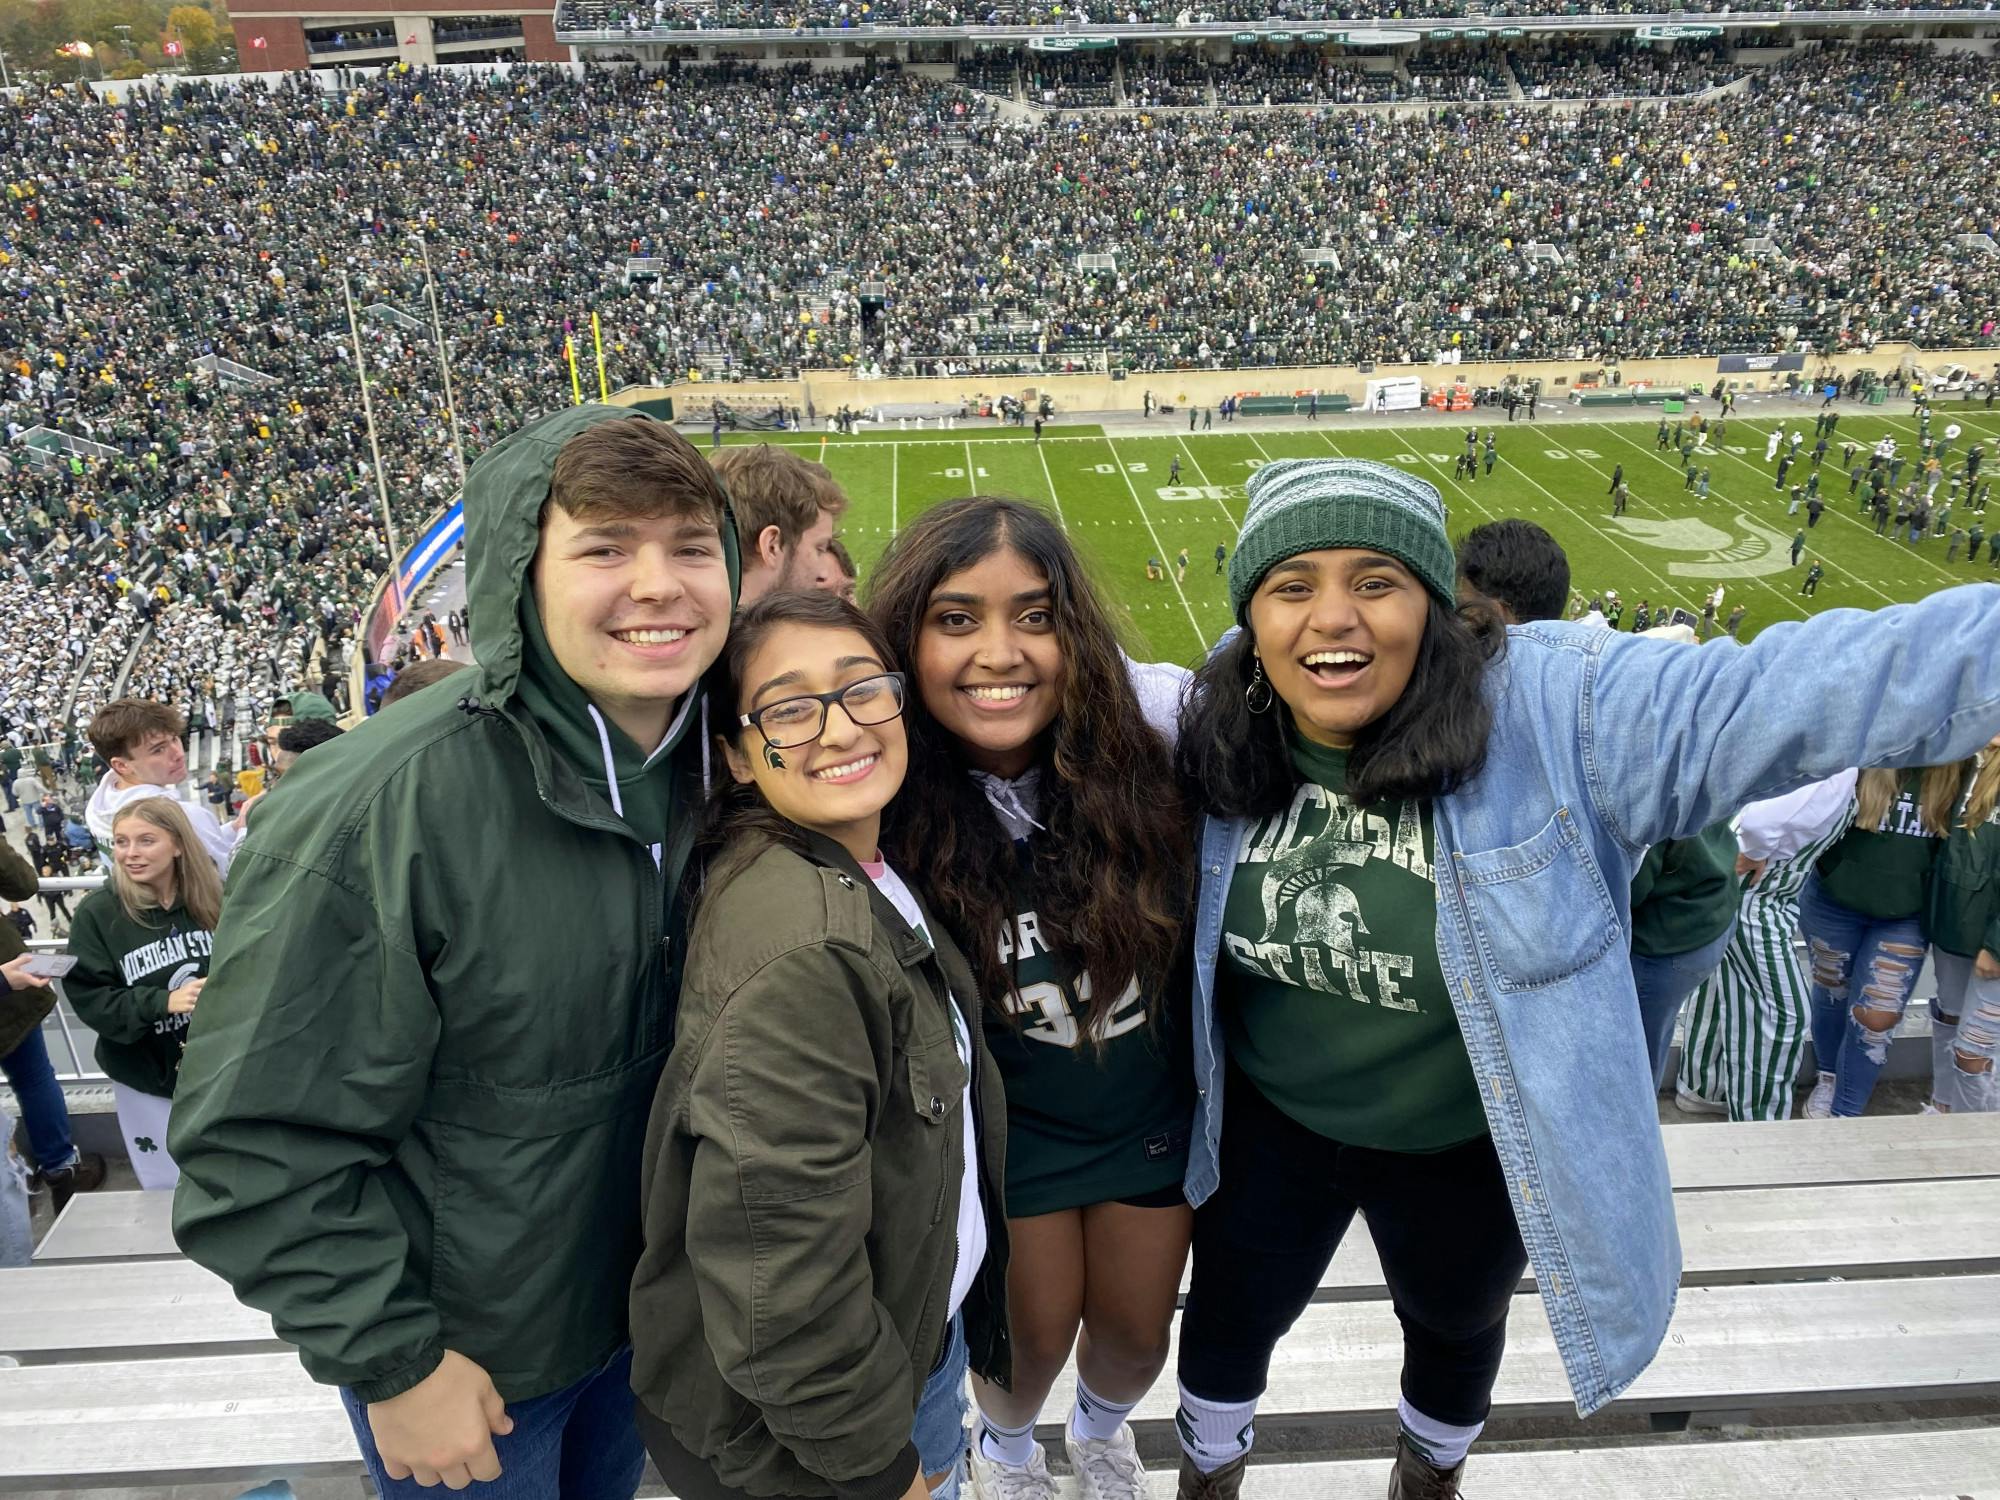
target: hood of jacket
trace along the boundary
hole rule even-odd
[[[484,704],[518,723],[529,719],[572,771],[650,844],[661,840],[670,817],[672,789],[666,753],[682,741],[694,720],[699,688],[690,691],[672,719],[667,737],[657,746],[638,746],[607,719],[557,663],[539,619],[529,576],[557,455],[570,438],[604,421],[657,419],[637,410],[595,403],[569,408],[529,424],[488,451],[471,469],[465,488],[469,607],[481,621],[479,664]],[[740,583],[740,560],[733,520],[726,513],[720,530],[733,603]]]
[[[321,694],[308,691],[297,691],[284,695],[291,708],[291,721],[315,719],[334,721],[339,717],[333,704]]]
[[[555,459],[567,440],[603,421],[658,420],[636,409],[590,403],[561,410],[528,424],[485,452],[471,468],[464,488],[468,606],[480,623],[478,658],[483,694],[489,707],[504,707],[516,698],[527,653],[520,604],[530,593],[529,570],[538,546],[541,511],[548,498]],[[733,600],[740,584],[740,556],[734,527],[725,516],[722,538]]]

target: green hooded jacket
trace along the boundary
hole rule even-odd
[[[179,1245],[272,1319],[316,1380],[350,1387],[363,1402],[388,1400],[426,1378],[448,1347],[481,1364],[510,1402],[552,1392],[596,1371],[626,1341],[626,1290],[640,1251],[639,1170],[649,1105],[671,1041],[684,924],[677,900],[702,796],[706,704],[691,692],[650,771],[624,746],[619,771],[644,776],[664,836],[649,840],[613,811],[594,725],[544,725],[527,705],[583,702],[568,679],[531,690],[521,611],[555,457],[565,440],[601,420],[653,420],[628,409],[587,404],[532,423],[482,456],[466,484],[469,596],[481,619],[480,666],[458,691],[423,692],[300,760],[236,857],[208,981],[185,1056],[168,1141],[183,1174],[174,1213]],[[733,598],[738,569],[732,520],[721,527]],[[594,752],[582,767],[562,745]]]
[[[1923,921],[1924,936],[1942,951],[1966,958],[1976,957],[1982,949],[2000,958],[2000,809],[1977,829],[1964,828],[1962,806],[1929,875]]]
[[[289,717],[281,719],[286,723],[310,719],[337,720],[338,714],[332,703],[321,694],[308,691],[297,691],[286,695],[291,711]]]

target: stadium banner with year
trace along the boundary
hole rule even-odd
[[[1406,376],[1368,380],[1365,411],[1412,411],[1420,409],[1422,404],[1422,382],[1418,377]]]
[[[1717,373],[1756,373],[1772,371],[1803,371],[1806,356],[1800,352],[1779,354],[1725,354],[1718,357]]]

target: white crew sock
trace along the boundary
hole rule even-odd
[[[1122,1404],[1109,1401],[1090,1390],[1079,1375],[1076,1385],[1075,1402],[1069,1424],[1070,1434],[1080,1440],[1102,1441],[1115,1437],[1136,1405],[1136,1401]]]
[[[1181,1384],[1176,1425],[1183,1451],[1199,1472],[1212,1473],[1248,1453],[1254,1441],[1254,1418],[1257,1400],[1234,1403],[1213,1402],[1194,1396]]]
[[[1024,1425],[1012,1428],[998,1425],[991,1416],[981,1412],[980,1419],[979,1451],[988,1460],[1010,1467],[1026,1467],[1031,1463],[1037,1448],[1033,1435],[1035,1420],[1032,1416]]]
[[[1454,1426],[1429,1417],[1416,1409],[1405,1399],[1399,1399],[1398,1418],[1409,1447],[1433,1467],[1442,1470],[1452,1470],[1463,1462],[1472,1444],[1483,1429],[1484,1422],[1468,1426]]]

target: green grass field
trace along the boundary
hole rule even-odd
[[[1795,569],[1789,544],[1807,516],[1789,517],[1763,458],[1766,435],[1777,422],[1804,433],[1809,456],[1816,403],[1772,408],[1729,420],[1724,447],[1696,455],[1712,471],[1709,501],[1684,491],[1678,460],[1655,449],[1656,410],[1608,421],[1574,417],[1509,424],[1490,407],[1475,414],[1496,432],[1499,461],[1491,475],[1468,484],[1451,477],[1466,422],[1374,426],[1331,417],[1302,430],[1252,431],[1239,425],[1191,435],[1171,417],[1158,417],[1156,435],[1107,437],[1099,427],[1051,427],[1038,446],[1029,433],[979,424],[950,431],[872,431],[856,437],[785,434],[785,445],[827,464],[853,500],[841,530],[864,577],[896,531],[929,505],[972,492],[1022,497],[1054,509],[1155,658],[1191,663],[1230,623],[1224,578],[1216,576],[1213,552],[1219,541],[1233,552],[1246,481],[1255,467],[1277,458],[1334,455],[1394,461],[1434,483],[1446,497],[1454,536],[1490,518],[1523,517],[1545,525],[1569,553],[1575,586],[1588,595],[1616,588],[1630,612],[1642,599],[1692,608],[1719,582],[1747,611],[1742,633],[1835,606],[1875,608],[1962,582],[2000,579],[1981,550],[1979,565],[1946,564],[1944,538],[1912,546],[1875,536],[1872,517],[1860,514],[1839,461],[1843,441],[1866,445],[1891,432],[1915,469],[1917,423],[1901,411],[1844,409],[1821,479],[1827,508]],[[1954,422],[1964,427],[1946,466],[1955,473],[1975,436],[1987,441],[1986,475],[2000,474],[2000,414],[1950,401],[1935,408],[1933,436]],[[1620,462],[1633,497],[1625,518],[1613,520],[1606,491]],[[1800,584],[1813,557],[1828,569],[1815,598],[1800,597]],[[1165,582],[1146,581],[1149,556],[1169,564]],[[1182,546],[1192,558],[1183,583],[1170,565]],[[1794,465],[1787,485],[1810,472],[1809,458]],[[1952,527],[1974,521],[1961,500]]]

